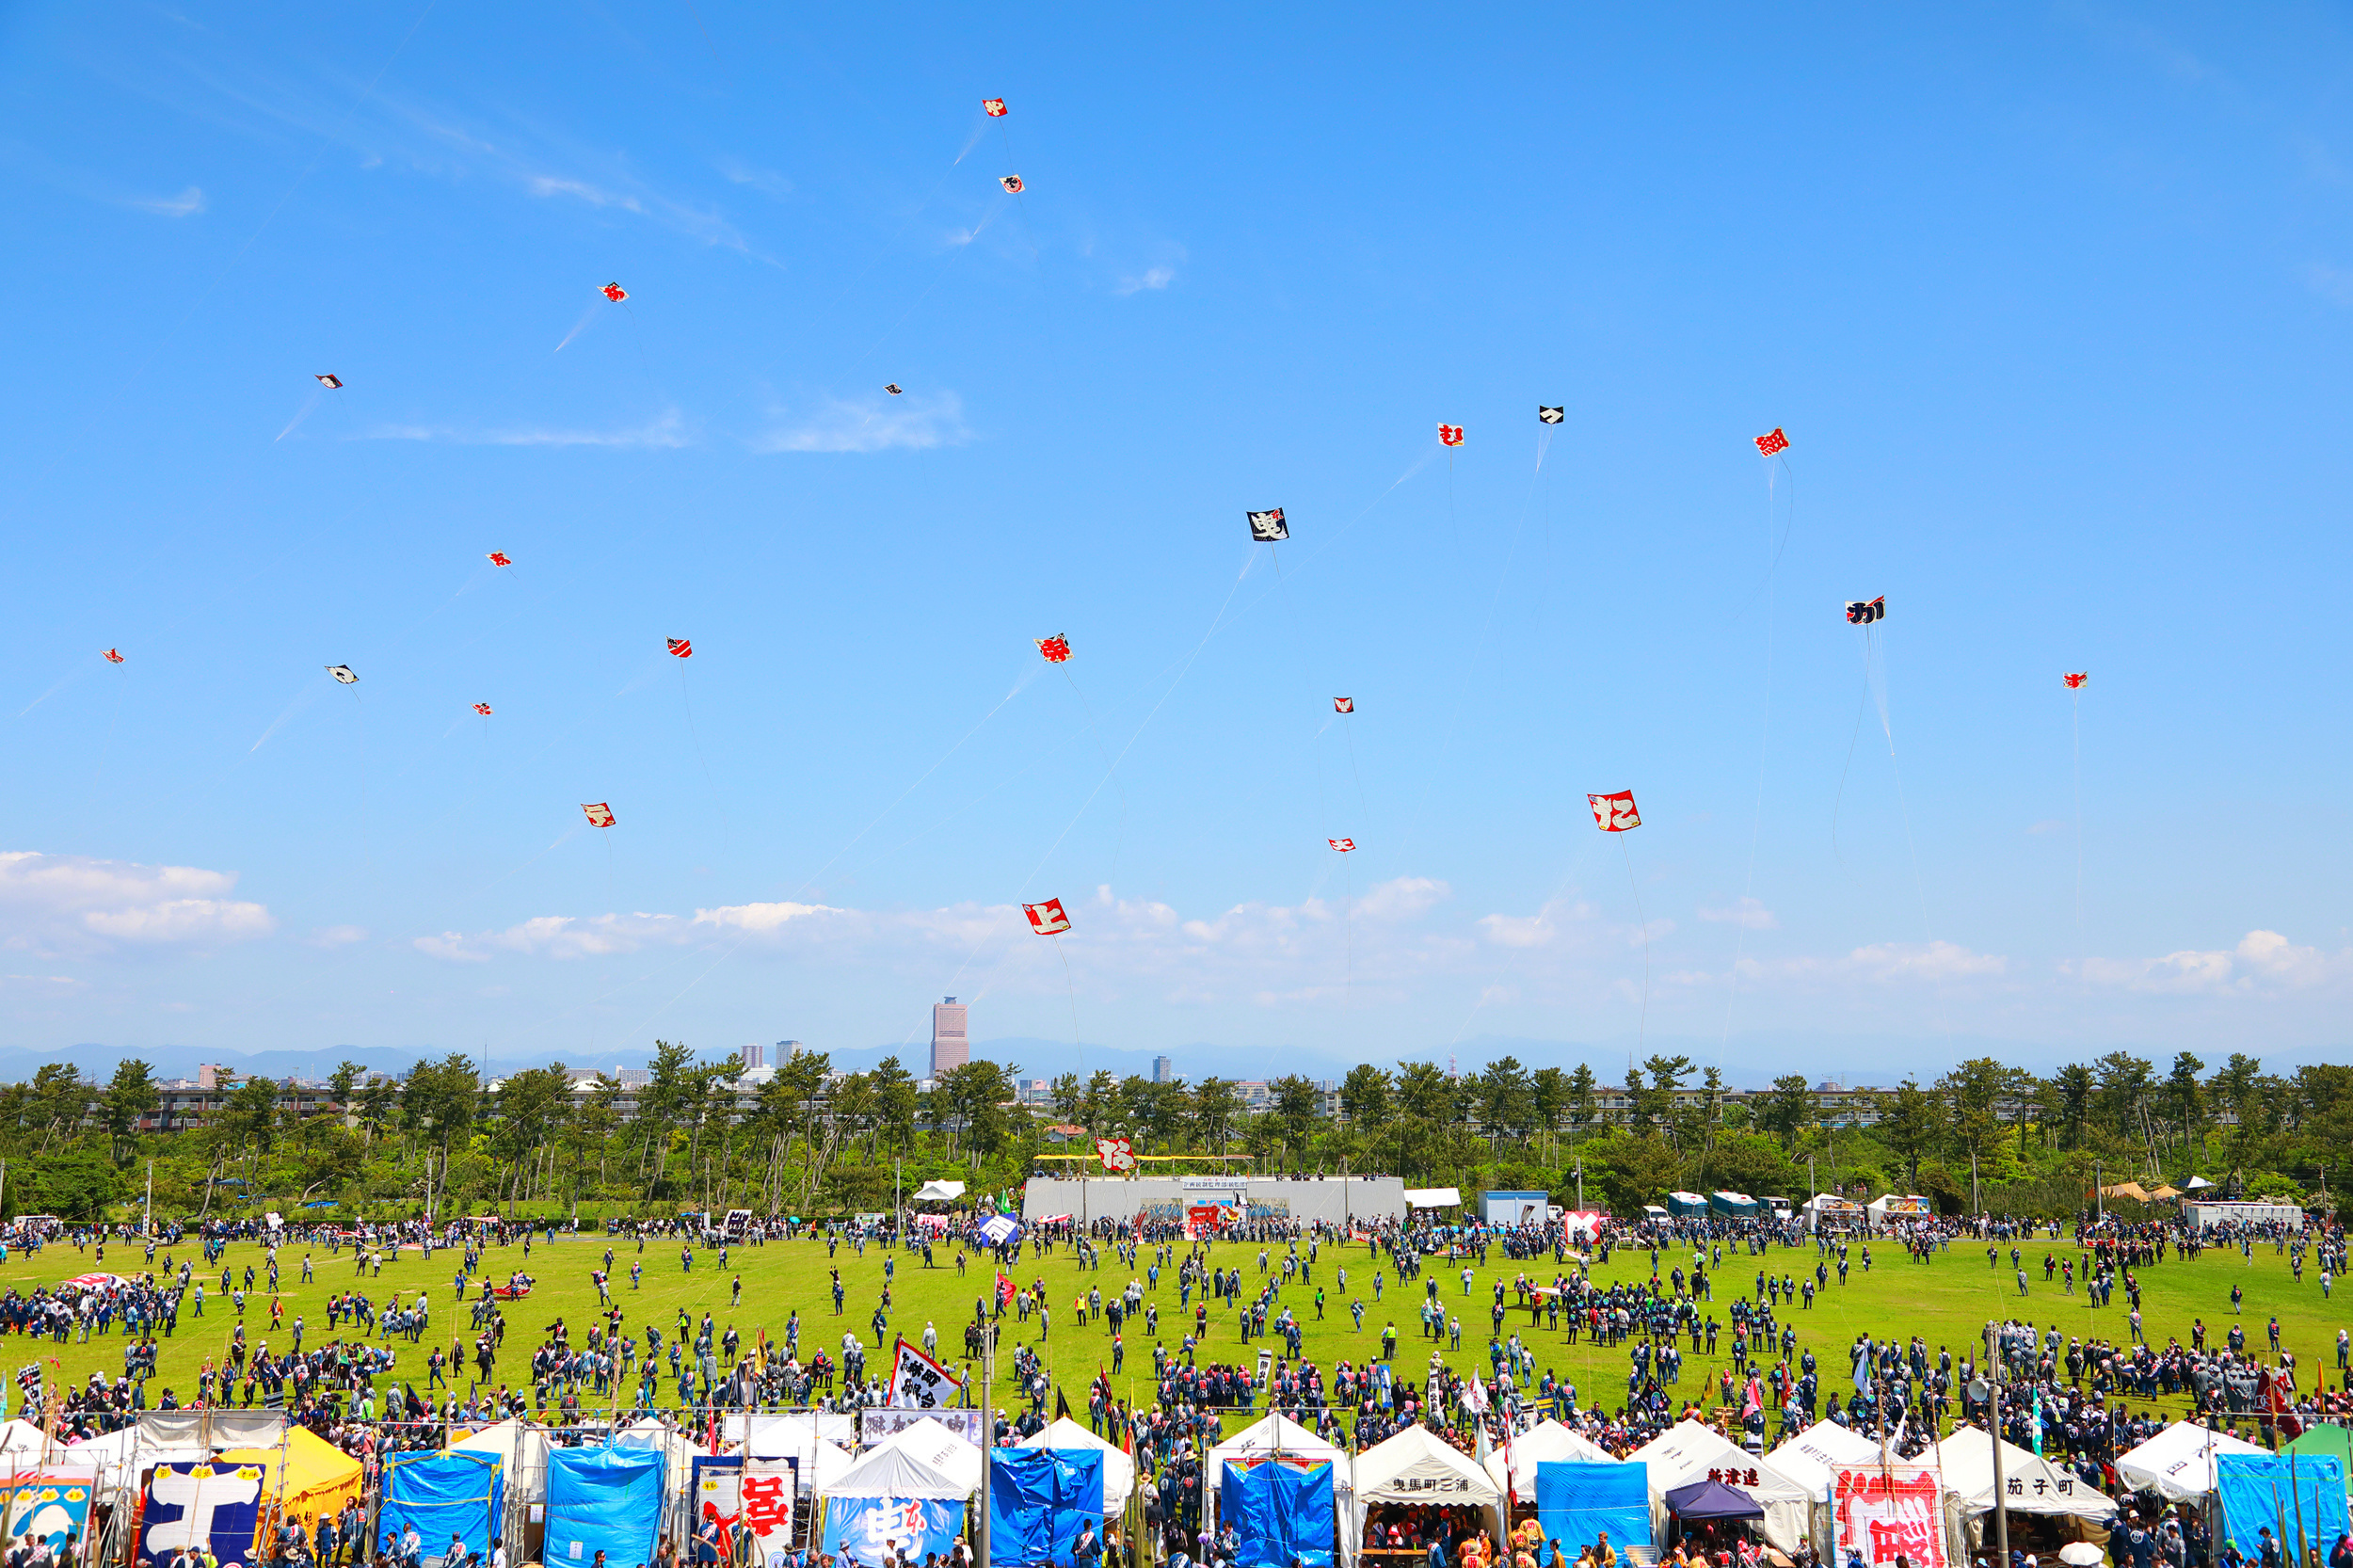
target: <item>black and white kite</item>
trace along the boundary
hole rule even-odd
[[[1275,542],[1289,539],[1288,527],[1283,509],[1278,507],[1262,511],[1253,510],[1246,513],[1252,539],[1257,542]]]
[[[1869,625],[1883,619],[1886,614],[1884,596],[1866,601],[1858,600],[1848,602],[1845,608],[1846,618],[1851,625]]]
[[[1549,424],[1561,424],[1564,421],[1564,407],[1554,407],[1539,406],[1539,417],[1541,422]]]
[[[327,671],[340,683],[348,685],[357,683],[359,678],[348,665],[339,664],[326,666]]]

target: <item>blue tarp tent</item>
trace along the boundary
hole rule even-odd
[[[398,1540],[412,1523],[429,1557],[442,1554],[453,1533],[462,1539],[467,1548],[489,1560],[490,1538],[500,1532],[504,1483],[503,1458],[498,1453],[475,1449],[455,1449],[450,1451],[394,1454],[389,1460],[378,1532]]]
[[[1546,1461],[1537,1465],[1536,1498],[1539,1525],[1548,1541],[1559,1541],[1565,1556],[1595,1541],[1605,1528],[1614,1548],[1648,1547],[1652,1542],[1647,1464]]]
[[[1306,1568],[1331,1568],[1336,1526],[1333,1466],[1329,1461],[1271,1456],[1225,1462],[1220,1480],[1219,1519],[1235,1527],[1241,1538],[1239,1568],[1289,1568],[1295,1562]]]
[[[1104,1510],[1103,1456],[1099,1450],[1000,1448],[991,1453],[989,1494],[992,1568],[1068,1568],[1081,1521],[1092,1518],[1099,1527]]]
[[[2296,1543],[2299,1528],[2307,1544],[2325,1558],[2348,1527],[2345,1475],[2336,1458],[2307,1455],[2221,1453],[2216,1456],[2217,1489],[2223,1512],[2223,1534],[2251,1559],[2256,1554],[2260,1530],[2269,1528],[2274,1540],[2285,1542],[2284,1559],[2293,1561],[2298,1558]]]
[[[658,1448],[615,1448],[550,1450],[547,1513],[542,1556],[549,1568],[589,1568],[600,1550],[605,1554],[608,1568],[634,1568],[653,1560],[664,1491],[664,1457]]]

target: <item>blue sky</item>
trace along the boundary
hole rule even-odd
[[[2343,392],[2353,308],[2353,51],[2340,12],[2067,5],[1969,13],[1357,13],[1345,33],[1239,7],[1138,15],[588,4],[568,8],[15,7],[1,23],[0,174],[13,213],[6,384],[0,1016],[20,1048],[408,1049],[571,1058],[793,1037],[846,1053],[923,1039],[938,994],[972,1000],[974,1037],[1247,1052],[1277,1064],[1516,1048],[1542,1061],[1667,1042],[1748,1076],[1817,1067],[1881,1080],[1985,1048],[2037,1064],[2115,1048],[2305,1060],[2341,1050],[2348,976]],[[1596,833],[1584,796],[1631,787],[1644,822],[1621,840]],[[1053,895],[1072,913],[1058,954],[1017,908]],[[1242,512],[1278,504],[1291,541],[1252,548]],[[1890,615],[1866,646],[1839,606],[1883,593]],[[1793,445],[1769,469],[1750,441],[1780,425]]]

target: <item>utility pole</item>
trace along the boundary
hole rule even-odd
[[[1986,1328],[1990,1382],[1986,1426],[1990,1440],[1993,1467],[1993,1518],[1996,1542],[1995,1561],[2006,1566],[2009,1561],[2006,1514],[2000,1410],[2001,1361],[1999,1351],[1999,1324],[1990,1321]]]
[[[143,1236],[152,1238],[152,1172],[153,1161],[151,1158],[147,1163],[146,1192],[142,1229]]]
[[[984,1312],[981,1320],[982,1339],[981,1444],[984,1459],[984,1475],[981,1488],[979,1561],[983,1564],[990,1563],[991,1470],[993,1464],[994,1436],[990,1402],[993,1395],[995,1324]]]

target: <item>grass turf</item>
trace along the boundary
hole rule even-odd
[[[1847,1285],[1833,1272],[1813,1308],[1780,1312],[1820,1360],[1824,1390],[1842,1386],[1849,1348],[1860,1333],[1967,1353],[1989,1319],[2017,1316],[2070,1336],[2126,1340],[2128,1309],[2121,1292],[2104,1309],[2041,1278],[2044,1252],[2083,1259],[2067,1241],[2022,1242],[2031,1291],[2021,1299],[2004,1242],[1999,1268],[1988,1268],[1983,1244],[1961,1240],[1916,1264],[1891,1241],[1873,1242],[1868,1269],[1856,1243]],[[676,1240],[647,1240],[642,1288],[630,1287],[636,1244],[616,1237],[613,1291],[633,1335],[650,1321],[669,1336],[680,1309],[739,1328],[748,1348],[764,1327],[774,1349],[792,1310],[801,1311],[803,1357],[823,1347],[838,1360],[841,1334],[856,1333],[877,1368],[887,1368],[888,1340],[877,1348],[871,1326],[888,1250],[843,1242],[831,1259],[822,1238],[734,1247],[723,1272],[713,1251],[698,1250],[692,1273],[681,1271]],[[2276,1314],[2306,1390],[2334,1373],[2336,1332],[2353,1320],[2353,1304],[2325,1301],[2310,1260],[2299,1284],[2284,1256],[2264,1241],[2246,1258],[2234,1247],[2140,1269],[2147,1338],[2188,1342],[2192,1318],[2203,1317],[2210,1346],[2219,1346],[2233,1320],[2230,1288],[2240,1284],[2249,1349],[2267,1349],[2266,1320]],[[306,1320],[306,1347],[324,1344],[328,1295],[357,1288],[378,1307],[429,1292],[432,1330],[416,1345],[398,1338],[397,1379],[425,1389],[428,1351],[473,1336],[452,1288],[462,1253],[405,1251],[364,1278],[351,1259],[311,1247],[314,1282],[299,1284],[303,1247],[280,1249],[287,1329],[270,1331],[266,1285],[247,1299],[247,1338],[284,1351],[296,1315]],[[1418,1381],[1433,1345],[1418,1336],[1423,1280],[1404,1283],[1360,1243],[1321,1249],[1312,1278],[1326,1293],[1326,1317],[1314,1318],[1313,1287],[1289,1286],[1280,1297],[1305,1323],[1304,1355],[1325,1368],[1378,1358],[1383,1327],[1397,1324],[1399,1373]],[[1052,1309],[1048,1335],[1006,1312],[992,1403],[1011,1406],[1012,1347],[1031,1343],[1079,1410],[1083,1387],[1110,1360],[1110,1333],[1100,1320],[1077,1327],[1072,1302],[1091,1287],[1112,1297],[1131,1276],[1108,1251],[1101,1271],[1080,1271],[1066,1245],[1044,1255],[1027,1249],[1014,1277],[1023,1288],[1041,1279]],[[524,1379],[530,1352],[559,1315],[580,1341],[599,1308],[589,1272],[600,1265],[607,1238],[582,1238],[489,1248],[479,1273],[499,1281],[521,1268],[538,1280],[532,1296],[504,1307],[510,1328],[497,1370],[510,1385]],[[926,1269],[918,1254],[898,1252],[889,1333],[919,1342],[927,1321],[936,1326],[943,1360],[964,1366],[962,1328],[994,1279],[991,1262],[976,1254],[960,1278],[951,1245]],[[1492,1283],[1554,1278],[1551,1256],[1521,1262],[1493,1253],[1464,1293],[1461,1260],[1428,1259],[1449,1314],[1463,1319],[1463,1346],[1444,1355],[1456,1369],[1485,1368]],[[1623,1401],[1630,1345],[1614,1348],[1530,1327],[1526,1311],[1510,1312],[1505,1327],[1535,1351],[1536,1366],[1576,1384],[1585,1403]],[[1689,1352],[1676,1395],[1707,1401],[1713,1374],[1730,1362],[1729,1304],[1764,1269],[1803,1276],[1817,1261],[1811,1242],[1757,1257],[1728,1251],[1702,1312],[1727,1321],[1718,1355]],[[236,1314],[200,1263],[207,1298],[201,1319],[184,1303],[175,1336],[162,1340],[151,1405],[167,1386],[190,1401],[202,1359],[222,1365]],[[131,1273],[147,1268],[142,1249],[116,1242],[95,1251],[52,1244],[37,1256],[15,1250],[0,1269],[0,1288],[24,1290],[97,1269]],[[120,1376],[125,1341],[119,1331],[84,1343],[0,1338],[0,1363],[56,1355],[70,1387],[82,1385],[93,1370]],[[1248,1364],[1280,1338],[1238,1342],[1234,1311],[1213,1303],[1200,1361]],[[1126,1326],[1126,1364],[1113,1391],[1133,1402],[1152,1401],[1152,1351],[1140,1316]],[[1180,1307],[1173,1266],[1145,1298],[1159,1303],[1160,1336],[1174,1358],[1193,1314]],[[1246,1298],[1259,1286],[1257,1244],[1217,1243],[1209,1264],[1242,1271]],[[1650,1278],[1649,1254],[1621,1251],[1593,1272],[1598,1284]],[[224,1257],[241,1280],[247,1263],[265,1273],[259,1243],[233,1243]],[[834,1316],[828,1270],[839,1266],[846,1290],[842,1315]],[[201,1255],[185,1245],[158,1251],[173,1264]],[[1691,1262],[1687,1249],[1662,1256],[1660,1272]],[[2180,1414],[2185,1400],[2127,1400]],[[1369,1286],[1376,1269],[1385,1274],[1385,1295],[1376,1304]],[[1352,1296],[1367,1303],[1361,1331],[1347,1309]],[[735,1275],[744,1280],[743,1306],[728,1307]],[[675,1384],[664,1379],[660,1403],[675,1401]],[[1351,1288],[1337,1289],[1336,1269],[1345,1267]]]

